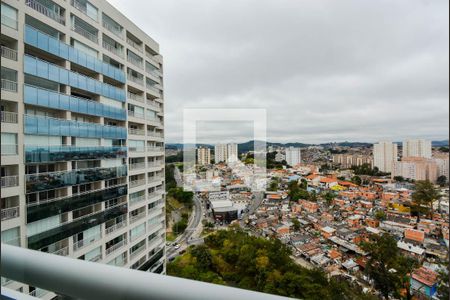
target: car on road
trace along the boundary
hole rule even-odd
[[[174,244],[174,249],[179,249],[180,247],[180,245],[178,244]]]
[[[182,249],[184,250],[179,251],[180,256],[181,255],[185,253],[186,251],[186,249]]]

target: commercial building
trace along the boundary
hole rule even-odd
[[[392,172],[394,163],[397,161],[398,151],[397,144],[393,144],[392,142],[388,141],[382,141],[374,145],[373,149],[374,163],[374,167],[377,167],[380,171],[385,172]]]
[[[285,149],[285,155],[287,164],[291,166],[295,166],[301,163],[301,150],[300,148],[290,147]]]
[[[394,163],[393,172],[392,170],[391,177],[400,176],[407,179],[418,180],[428,180],[432,182],[436,182],[438,175],[438,167],[435,161],[436,160],[417,157],[408,157]]]
[[[209,148],[203,147],[201,147],[197,149],[197,164],[200,165],[207,165],[211,163],[211,152]]]
[[[413,139],[411,140],[407,140],[403,142],[402,153],[403,151],[402,157],[416,157],[431,158],[432,156],[432,148],[431,141],[426,140],[422,139]]]
[[[129,268],[165,274],[164,144],[164,113],[162,62],[158,44],[106,1],[87,0],[1,0],[1,129],[2,133],[1,156],[1,242],[49,253]],[[40,297],[51,298],[53,294],[2,279],[2,284]]]

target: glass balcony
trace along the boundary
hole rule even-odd
[[[164,256],[164,249],[161,249],[155,254],[144,264],[138,269],[141,270],[145,271],[151,269],[155,264],[157,262]]]
[[[100,124],[79,122],[68,120],[40,117],[29,115],[25,115],[24,119],[25,127],[24,133],[27,134],[39,135],[62,136],[85,137],[119,139],[127,139],[127,133],[126,128],[122,127],[101,125]]]
[[[115,146],[97,146],[91,147],[69,146],[25,146],[25,163],[36,163],[53,162],[64,161],[83,160],[102,159],[125,158],[127,155],[127,147]]]
[[[89,236],[83,239],[78,241],[73,244],[73,250],[76,251],[85,247],[101,239],[101,234],[94,234],[96,235]]]
[[[118,198],[125,196],[127,193],[127,185],[122,185],[116,187],[92,191],[77,195],[56,199],[49,201],[32,203],[28,203],[27,212],[27,222],[33,222],[59,214],[71,211],[88,206]]]
[[[32,236],[28,236],[28,247],[31,249],[40,249],[46,246],[54,243],[61,240],[72,236],[76,234],[115,218],[127,212],[127,205],[125,204],[123,205],[115,206],[103,211],[93,214],[87,216],[68,223],[63,224],[60,226]]]
[[[18,123],[18,114],[14,112],[5,111],[1,111],[1,122],[4,123]]]
[[[123,52],[122,48],[118,47],[115,46],[110,43],[106,42],[108,41],[103,40],[102,43],[103,48],[104,48],[114,54],[120,57],[123,57]]]
[[[132,39],[128,37],[127,36],[127,40],[126,38],[128,44],[132,46],[133,48],[142,53],[143,52],[141,44],[138,43]]]
[[[130,99],[140,102],[144,102],[144,100],[143,96],[137,95],[139,94],[133,93],[128,91],[127,95],[129,99]]]
[[[24,64],[24,72],[28,74],[66,85],[84,90],[99,95],[119,101],[125,102],[126,98],[125,90],[113,86],[99,81],[75,72],[66,69],[29,55],[25,55]]]
[[[130,73],[127,73],[127,79],[130,81],[140,85],[143,85],[144,80],[142,75],[136,72],[131,72],[133,73],[128,72]]]
[[[1,56],[7,59],[17,61],[17,51],[8,47],[2,45],[1,48]]]
[[[143,59],[137,55],[132,52],[128,50],[127,55],[127,61],[138,67],[142,69],[143,67]]]
[[[56,109],[64,110],[73,112],[102,117],[105,117],[118,120],[126,120],[126,110],[103,104],[102,103],[78,97],[68,95],[28,85],[24,85],[24,102],[28,104]]]
[[[127,240],[125,238],[117,243],[106,249],[105,254],[108,255],[109,255],[121,248],[127,244]]]
[[[18,28],[18,23],[17,18],[14,19],[6,15],[2,14],[1,15],[1,24],[13,29],[17,30]],[[3,6],[2,7],[3,9]]]
[[[65,25],[65,19],[63,15],[62,16],[63,13],[60,7],[51,1],[28,0],[25,1],[26,5],[39,12],[50,18],[63,25]]]
[[[127,222],[126,219],[125,219],[109,227],[105,228],[105,234],[108,235],[118,230],[127,226]]]
[[[129,181],[129,187],[132,188],[144,185],[146,184],[146,180],[144,179],[139,179],[137,180],[133,180]]]
[[[9,80],[7,79],[3,79],[2,77],[1,82],[1,89],[7,91],[13,92],[17,92],[17,89],[18,85],[16,81]]]
[[[15,175],[13,176],[5,176],[1,177],[1,188],[15,187],[19,185],[19,176]]]
[[[127,165],[109,168],[97,168],[76,170],[56,172],[25,175],[26,179],[26,193],[38,192],[53,189],[69,186],[104,180],[127,176]]]
[[[18,207],[2,208],[1,211],[1,221],[3,221],[16,218],[19,217],[19,207],[17,206]]]
[[[24,37],[25,43],[57,56],[68,60],[79,65],[99,73],[123,83],[125,82],[125,74],[122,70],[100,60],[95,57],[85,53],[80,50],[73,47],[62,42],[56,38],[51,36],[26,24]]]
[[[141,129],[132,128],[128,128],[128,133],[132,135],[137,135],[144,136],[145,134],[145,130]]]

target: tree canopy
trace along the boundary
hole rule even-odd
[[[207,237],[204,245],[193,246],[182,256],[168,264],[168,274],[185,278],[226,285],[273,294],[304,299],[316,299],[320,300],[333,299],[374,299],[369,295],[364,295],[356,288],[351,286],[346,282],[332,278],[328,279],[322,271],[316,269],[308,270],[296,264],[290,257],[290,250],[277,239],[268,240],[251,236],[238,229],[236,230],[221,230]]]

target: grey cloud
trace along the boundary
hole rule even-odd
[[[422,137],[436,139],[448,138],[449,114],[449,77],[448,0],[388,1],[333,1],[255,0],[237,1],[215,0],[110,0],[115,6],[160,43],[165,62],[166,137],[169,142],[182,141],[182,108],[234,107],[239,108],[266,108],[268,113],[268,140],[280,141],[321,142],[350,140],[359,141],[374,141],[387,138],[398,140],[410,137]],[[209,139],[214,142],[229,138],[245,139],[247,134],[242,127],[223,124],[204,131],[205,140]]]

